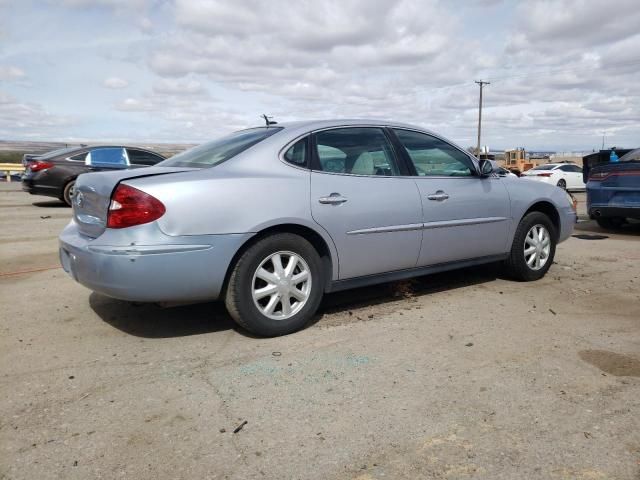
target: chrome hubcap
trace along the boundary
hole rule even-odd
[[[544,267],[549,258],[551,248],[551,238],[547,229],[542,225],[539,224],[532,227],[527,234],[525,238],[524,249],[524,254],[525,260],[529,268],[533,270],[538,270]]]
[[[312,280],[309,267],[302,257],[295,253],[287,251],[280,251],[270,255],[261,262],[253,276],[252,287],[252,296],[255,305],[262,314],[271,319],[278,320],[286,320],[299,312],[307,302],[311,292]]]

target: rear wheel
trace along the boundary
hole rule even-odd
[[[601,217],[596,219],[596,221],[601,228],[606,229],[618,229],[622,227],[626,223],[626,219],[622,217]]]
[[[68,206],[72,206],[73,196],[73,192],[75,184],[75,180],[72,180],[66,184],[63,190],[63,194],[61,200],[65,202]]]
[[[560,179],[557,184],[557,186],[565,190],[566,190],[566,181],[564,179]]]
[[[261,239],[246,250],[233,268],[226,290],[225,303],[230,315],[240,325],[254,334],[262,336],[278,336],[294,332],[304,327],[311,319],[319,306],[323,293],[323,275],[321,259],[314,247],[305,239],[295,234],[283,233]]]
[[[507,273],[516,280],[523,281],[531,281],[540,279],[546,274],[554,259],[557,237],[554,225],[546,215],[540,212],[531,212],[521,220],[515,234],[510,254],[505,263]]]

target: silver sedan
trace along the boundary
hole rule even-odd
[[[525,282],[542,278],[553,263],[556,245],[570,236],[577,217],[570,198],[560,187],[496,175],[489,161],[479,161],[461,148],[433,132],[406,124],[357,120],[288,123],[239,131],[189,150],[147,169],[82,174],[76,182],[72,221],[60,235],[61,264],[72,278],[94,291],[123,300],[167,303],[224,300],[231,316],[241,325],[257,335],[272,336],[286,334],[304,327],[316,312],[324,293],[501,260],[511,278]]]

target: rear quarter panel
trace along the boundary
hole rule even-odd
[[[337,277],[338,255],[334,243],[326,231],[312,219],[310,207],[310,172],[284,164],[276,159],[269,163],[269,169],[241,168],[240,164],[233,166],[233,161],[213,168],[181,174],[125,180],[124,182],[151,194],[162,201],[166,208],[166,214],[157,221],[161,230],[169,236],[254,234],[268,228],[286,224],[300,225],[309,228],[321,236],[329,248],[333,261],[333,275]]]

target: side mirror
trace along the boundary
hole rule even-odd
[[[493,173],[494,169],[493,165],[491,161],[486,159],[481,159],[479,162],[479,168],[481,177],[487,177],[489,176]]]

